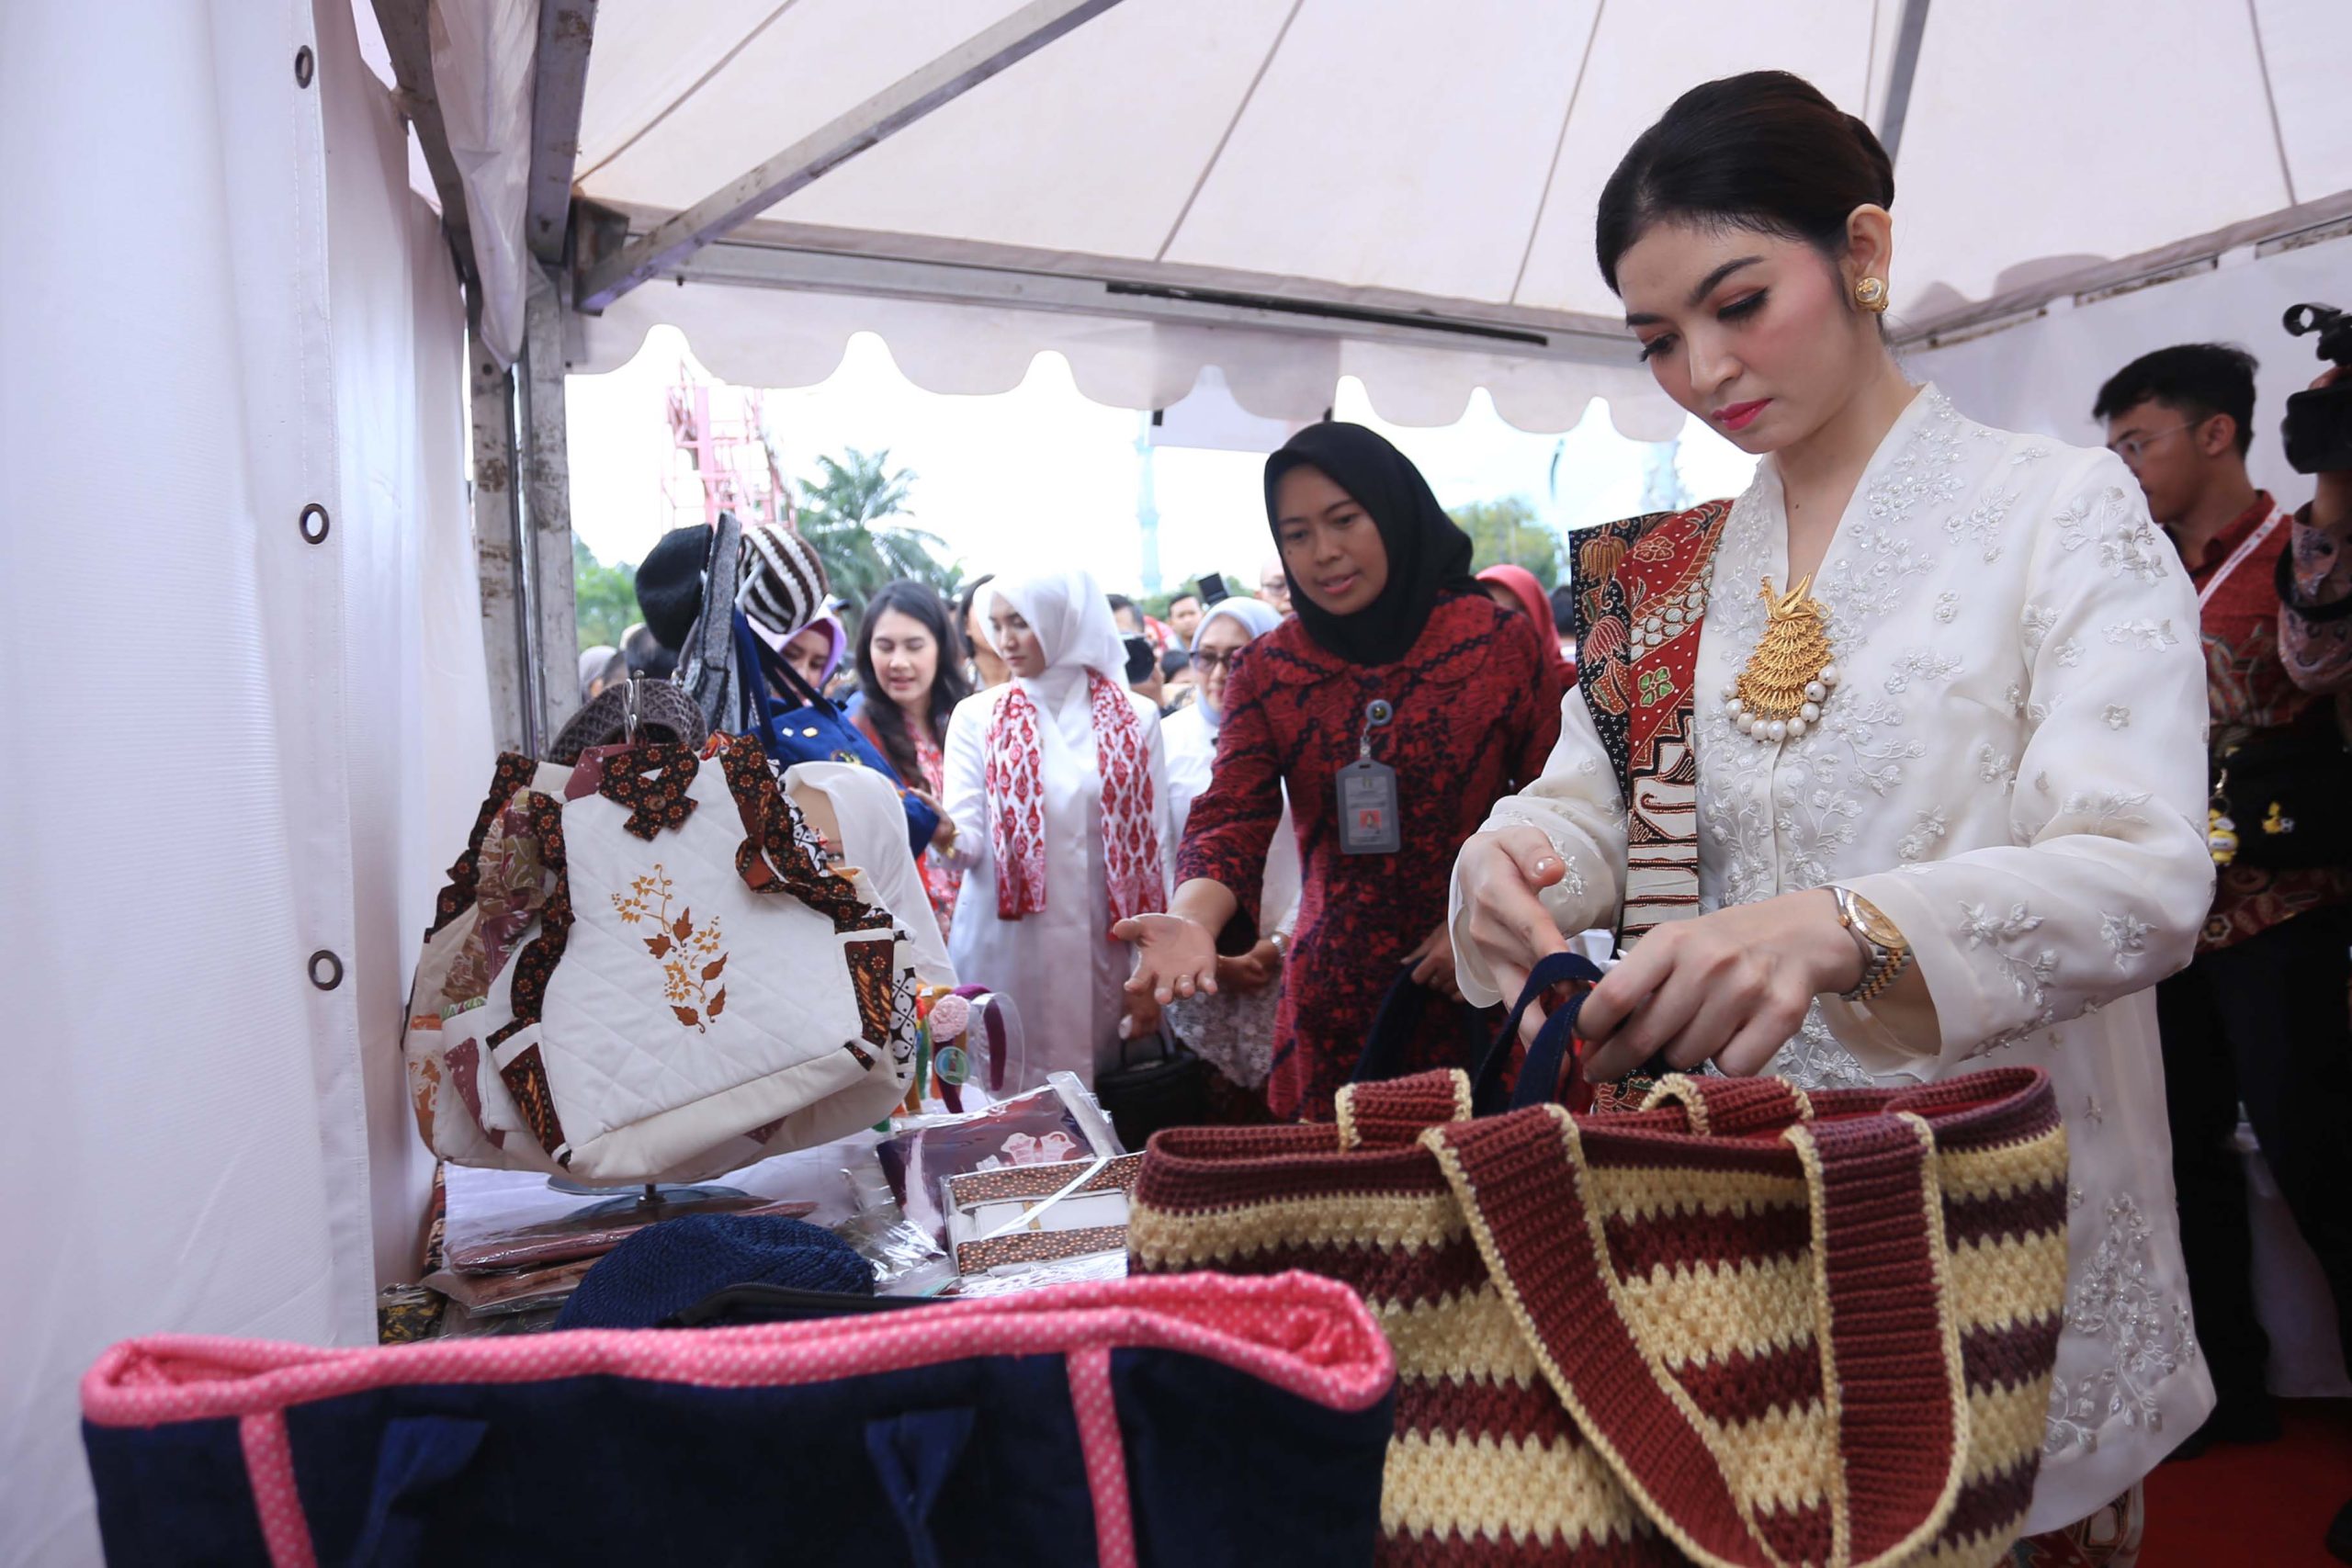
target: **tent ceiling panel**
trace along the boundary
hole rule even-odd
[[[2298,203],[2352,187],[2352,86],[2347,84],[2347,62],[2352,62],[2352,5],[2343,0],[2254,0],[2253,6],[2286,159]]]
[[[1934,313],[2105,258],[2122,257],[2290,204],[2265,106],[2264,77],[2245,12],[2205,5],[2047,5],[2039,0],[1973,0],[1931,11],[1897,175],[1896,309]]]
[[[1395,6],[1350,7],[1305,3],[1167,250],[1166,259],[1489,301],[1507,301],[1542,197],[1558,126],[1599,0],[1532,6],[1511,0],[1456,0],[1447,8],[1442,42],[1429,34],[1426,18]]]
[[[1779,0],[1770,9],[1770,44],[1758,37],[1758,8],[1746,0],[1665,0],[1651,6],[1613,5],[1602,13],[1574,111],[1566,125],[1550,196],[1514,298],[1521,303],[1616,318],[1623,310],[1603,283],[1593,254],[1594,218],[1600,189],[1633,141],[1685,91],[1701,82],[1766,65],[1794,71],[1854,114],[1870,108],[1876,56],[1890,52],[1900,6],[1897,0]],[[1561,79],[1564,86],[1575,74],[1572,63]]]
[[[738,0],[620,3],[602,6],[582,115],[580,188],[599,199],[684,209],[1021,7],[1018,0],[789,0],[745,6]]]
[[[1282,29],[1289,0],[1125,1],[769,210],[767,217],[790,222],[959,238],[1089,254],[1152,257],[1161,249]]]
[[[906,331],[946,311],[992,312],[936,374],[957,386],[1018,377],[1005,343],[1103,355],[1099,383],[1124,389],[1111,400],[1143,406],[1186,376],[1178,344],[1333,341],[1342,358],[1395,376],[1430,374],[1450,352],[1499,379],[1498,408],[1545,429],[1575,419],[1593,377],[1570,358],[1602,361],[1611,370],[1625,351],[1590,252],[1591,218],[1600,186],[1629,143],[1682,89],[1711,76],[1771,64],[1803,73],[1848,109],[1882,125],[1907,17],[1925,17],[1897,162],[1899,332],[1917,335],[2026,293],[2226,231],[2329,209],[2352,186],[2352,119],[2343,109],[2340,62],[2352,55],[2352,6],[2343,0],[1125,0],[831,170],[737,232],[745,243],[799,253],[923,266],[1023,267],[1052,279],[1091,280],[1089,299],[992,278],[975,288],[910,286]],[[1016,0],[602,0],[581,133],[580,194],[629,210],[638,233],[1019,9]],[[1317,305],[1350,302],[1535,331],[1546,340],[1516,347],[1478,336],[1334,328],[1260,331],[1261,308],[1245,301],[1219,323],[1171,310],[1166,289],[1239,279],[1238,292]],[[747,309],[763,281],[829,324],[816,334],[833,347],[792,355],[802,367],[840,344],[830,335],[861,292],[891,296],[904,280],[751,278],[688,260],[673,275],[698,282],[662,290],[668,320],[708,288]],[[1424,413],[1453,401],[1459,377],[1386,390]],[[1135,341],[1053,317],[1139,318]],[[708,310],[696,345],[723,358]]]

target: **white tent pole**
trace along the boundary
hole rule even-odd
[[[820,128],[662,224],[590,272],[576,290],[578,309],[597,313],[630,289],[674,268],[695,252],[866,149],[888,137],[1115,5],[1118,0],[1032,0],[1003,19]]]

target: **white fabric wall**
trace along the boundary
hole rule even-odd
[[[0,7],[0,598],[16,673],[0,774],[0,954],[9,1002],[8,1091],[0,1103],[0,1190],[8,1193],[0,1289],[0,1564],[72,1564],[97,1560],[74,1383],[105,1344],[136,1333],[193,1331],[346,1343],[371,1339],[378,1272],[407,1269],[423,1175],[404,1130],[396,1055],[400,991],[438,865],[452,856],[488,765],[488,728],[460,463],[462,310],[445,255],[407,191],[401,127],[354,48],[348,6],[287,0],[100,6],[19,0]],[[308,983],[305,962],[319,948],[341,955],[346,978],[331,993]],[[323,544],[304,543],[297,516],[314,501],[333,518]],[[295,54],[310,44],[320,61],[310,87],[296,85]]]
[[[2289,338],[2279,322],[2287,307],[2312,300],[2352,310],[2352,237],[2340,237],[2257,259],[2249,252],[2233,253],[2214,269],[2076,307],[2063,299],[2044,317],[1946,348],[1914,350],[1904,361],[1913,378],[1934,379],[1969,416],[2001,428],[2043,433],[2075,444],[2100,445],[2105,432],[2088,414],[2101,383],[2131,360],[2155,348],[2195,340],[2235,343],[2260,360],[2250,472],[2256,482],[2291,506],[2310,500],[2312,481],[2287,467],[2278,436],[2287,394],[2307,387],[2322,369],[2312,337]]]

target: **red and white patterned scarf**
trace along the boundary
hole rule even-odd
[[[1161,850],[1153,818],[1155,799],[1142,726],[1125,690],[1098,672],[1089,671],[1089,699],[1102,793],[1104,850],[1112,920],[1165,910]],[[1046,836],[1042,750],[1036,703],[1015,682],[999,703],[987,734],[984,781],[989,804],[999,917],[1015,920],[1046,908]]]

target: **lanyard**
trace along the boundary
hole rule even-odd
[[[2267,540],[2287,515],[2284,511],[2274,509],[2272,515],[2240,545],[2199,591],[2200,611],[2209,604],[2233,570]]]

